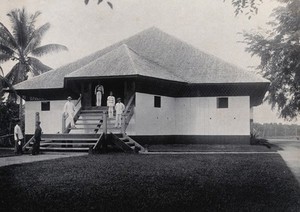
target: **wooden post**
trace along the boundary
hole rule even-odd
[[[20,125],[22,126],[20,126],[22,130],[23,124],[23,120],[24,122],[23,117],[23,107],[22,103],[23,105],[23,100],[21,95],[18,97],[20,98],[19,105],[19,120],[21,120],[21,124]]]
[[[35,117],[35,123],[39,121],[40,121],[40,116],[39,112],[36,112]]]
[[[103,114],[103,132],[105,136],[107,133],[107,119],[108,111],[105,111]]]
[[[123,135],[124,137],[125,135],[125,122],[126,124],[125,119],[126,117],[124,113],[122,113],[122,121],[121,128],[121,132]]]
[[[65,131],[66,120],[65,117],[64,112],[62,115],[62,133],[66,132]]]

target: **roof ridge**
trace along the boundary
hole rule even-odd
[[[122,47],[124,45],[126,49],[127,54],[130,60],[132,66],[136,74],[138,74],[138,71],[132,57],[130,53],[130,51],[134,51],[132,49],[127,46],[127,44],[122,44]]]
[[[175,36],[163,31],[158,28],[153,26],[154,27],[152,27],[146,30],[155,30],[160,32],[160,33],[170,37],[184,44],[193,49],[198,53],[196,54],[204,54],[206,55],[215,61],[220,62],[239,70],[239,72],[244,72],[242,73],[246,74],[251,77],[261,80],[265,82],[269,82],[269,80],[267,80],[263,77],[261,75],[257,75],[252,72],[250,72],[245,68],[239,66],[233,63],[227,61],[222,58],[219,57],[214,55],[211,53],[207,52],[207,51],[194,46],[191,44]]]
[[[185,79],[184,79],[180,76],[174,73],[173,71],[169,70],[169,68],[165,67],[158,63],[139,54],[135,51],[126,45],[128,49],[129,50],[131,51],[136,55],[142,59],[143,59],[162,68],[167,72],[173,75],[174,76],[179,78],[188,83],[189,82]],[[130,57],[133,63],[134,64],[131,54]],[[129,53],[130,55],[130,52]]]

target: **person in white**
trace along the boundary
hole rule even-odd
[[[96,98],[96,106],[101,106],[102,98],[103,93],[104,95],[104,88],[103,86],[99,84],[99,86],[98,84],[95,88],[94,94],[95,92]]]
[[[15,154],[22,154],[22,141],[24,137],[21,129],[19,125],[20,124],[20,120],[17,120],[17,123],[14,128],[14,136],[15,144],[15,148],[14,150]]]
[[[73,128],[75,128],[74,117],[75,110],[75,106],[73,102],[71,102],[72,98],[70,96],[66,99],[69,100],[65,103],[64,108],[64,114],[65,116],[68,115],[68,119],[70,119],[72,129]]]
[[[114,98],[113,93],[114,92],[110,91],[110,94],[107,98],[108,113],[108,117],[111,118],[113,118],[113,112],[115,104],[115,96]]]
[[[119,98],[118,97],[117,102],[115,106],[116,114],[116,121],[115,126],[116,128],[121,127],[121,126],[122,122],[121,124],[122,113],[123,113],[125,109],[125,105],[121,102],[121,98]]]

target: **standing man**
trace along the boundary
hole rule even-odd
[[[104,87],[100,84],[96,86],[95,89],[94,94],[95,92],[96,98],[96,106],[101,106],[102,98],[103,93],[104,95]]]
[[[42,130],[40,126],[40,123],[42,122],[38,121],[36,123],[36,127],[34,137],[34,142],[32,150],[32,155],[40,154],[39,153],[40,148],[40,144],[41,138]]]
[[[110,91],[110,94],[107,99],[108,112],[109,118],[113,118],[113,112],[115,104],[115,96],[114,98],[113,93],[114,92]]]
[[[123,113],[125,109],[125,105],[121,102],[121,98],[117,98],[117,104],[115,105],[116,115],[116,120],[115,127],[117,128],[121,128],[121,124],[123,123],[121,123],[122,113]]]
[[[24,137],[21,129],[19,125],[20,125],[20,121],[19,119],[15,121],[17,122],[14,128],[14,136],[15,144],[15,148],[14,150],[15,154],[22,154],[22,147],[23,139]]]
[[[69,100],[65,103],[64,108],[64,113],[65,117],[67,114],[69,119],[70,119],[72,129],[73,128],[75,128],[74,118],[75,110],[75,106],[73,102],[71,102],[72,98],[70,96],[66,99]]]

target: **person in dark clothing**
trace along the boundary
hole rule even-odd
[[[40,145],[42,130],[40,126],[40,123],[42,122],[38,121],[36,123],[36,127],[34,137],[34,142],[32,150],[32,155],[36,155],[39,154],[40,149]]]

